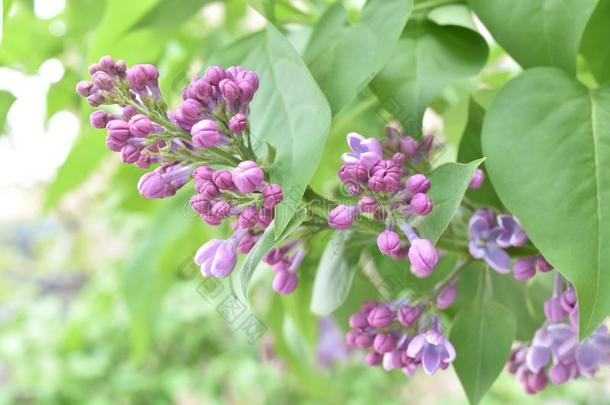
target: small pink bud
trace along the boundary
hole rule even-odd
[[[398,234],[392,231],[387,230],[379,234],[377,240],[377,245],[382,254],[387,255],[393,255],[397,253],[400,249],[400,238]]]
[[[482,187],[484,183],[485,179],[485,173],[480,169],[476,169],[476,170],[470,182],[468,187],[471,189],[478,189]]]
[[[233,181],[239,191],[243,193],[249,193],[254,191],[264,180],[264,173],[255,161],[242,161],[233,172]]]
[[[287,270],[281,270],[276,273],[273,282],[272,289],[282,295],[288,295],[292,293],[297,288],[299,280],[297,276],[293,273]]]
[[[417,193],[411,198],[410,208],[413,213],[420,216],[425,216],[429,214],[432,210],[433,206],[432,202],[430,198],[427,194],[421,193]]]
[[[429,179],[424,175],[420,174],[416,174],[408,178],[406,183],[406,187],[412,194],[423,193],[427,193],[431,186]]]

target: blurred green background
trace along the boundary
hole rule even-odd
[[[452,369],[429,378],[421,373],[410,380],[399,371],[389,373],[363,366],[361,353],[347,352],[338,331],[357,299],[338,311],[337,318],[320,320],[309,313],[308,304],[315,263],[330,235],[320,234],[304,265],[302,286],[294,296],[280,298],[271,293],[269,272],[260,272],[251,310],[243,308],[238,317],[227,315],[225,297],[231,295],[231,282],[214,285],[220,295],[212,299],[190,263],[193,251],[211,236],[225,234],[225,229],[208,229],[188,208],[189,190],[168,201],[143,200],[135,188],[141,170],[123,164],[105,149],[103,131],[88,128],[89,109],[73,92],[76,82],[87,78],[86,66],[106,54],[131,63],[157,63],[161,72],[161,89],[174,106],[184,85],[207,64],[230,56],[231,44],[263,28],[266,22],[258,12],[275,3],[274,17],[298,51],[302,51],[312,28],[331,0],[290,1],[118,0],[3,0],[3,34],[0,52],[0,403],[239,404],[462,404],[467,402]],[[497,87],[519,72],[519,67],[486,35],[490,53],[485,66],[477,77],[457,80],[435,97],[424,118],[424,130],[442,136],[448,144],[442,158],[451,161],[468,118],[468,100],[472,96],[484,106]],[[323,161],[312,183],[319,192],[330,192],[336,184],[335,174],[346,131],[356,131],[379,136],[388,117],[367,89],[335,118]],[[553,387],[534,397],[527,397],[512,376],[503,373],[483,403],[610,404],[610,381],[606,370],[594,379]],[[466,7],[458,4],[435,9],[435,14],[425,16],[438,24],[475,25]],[[264,327],[253,335],[241,327],[253,315]],[[356,16],[363,1],[345,1],[346,7]],[[367,296],[366,286],[362,286],[359,296]]]

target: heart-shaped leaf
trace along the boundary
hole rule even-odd
[[[485,269],[481,274],[477,295],[472,303],[461,311],[456,318],[451,331],[450,338],[457,352],[457,357],[453,365],[462,385],[471,404],[475,405],[479,402],[501,372],[509,356],[516,329],[516,321],[512,312],[502,305],[491,299],[491,282],[486,274],[489,270]]]
[[[607,292],[610,287],[610,86],[590,90],[561,71],[553,68],[538,68],[526,72],[512,81],[497,95],[488,111],[483,128],[483,151],[488,158],[487,165],[492,182],[502,202],[523,224],[531,240],[551,263],[575,284],[579,300],[581,336],[588,336],[610,312],[610,296]]]
[[[258,46],[253,49],[244,64],[249,68],[255,70],[259,76],[261,85],[252,103],[251,127],[254,138],[259,150],[264,149],[267,141],[277,149],[275,160],[270,170],[272,180],[281,185],[284,191],[284,201],[276,208],[275,235],[279,236],[290,221],[307,185],[319,163],[330,127],[331,114],[327,101],[302,60],[285,37],[272,25],[268,25],[265,34],[261,36]]]
[[[573,74],[576,69],[576,59],[581,38],[586,25],[598,0],[469,0],[470,5],[501,46],[524,68],[539,66],[555,66]]]
[[[436,95],[451,83],[476,75],[486,62],[488,51],[487,43],[478,33],[463,27],[448,25],[438,25],[428,21],[424,22],[410,21],[393,51],[389,60],[372,82],[371,87],[386,110],[402,122],[406,129],[418,135],[421,131],[421,121],[425,109]]]
[[[336,113],[357,95],[383,66],[396,44],[412,10],[412,0],[368,0],[363,9],[358,21],[351,26],[347,26],[347,13],[339,1],[328,9],[314,30],[305,52],[304,58],[328,100],[333,112]]]
[[[417,217],[413,224],[417,229],[421,237],[428,239],[434,243],[438,240],[453,218],[458,209],[466,191],[469,183],[475,171],[484,159],[478,159],[467,164],[453,163],[447,163],[439,167],[428,175],[432,185],[429,194],[434,206],[430,214],[423,217]]]

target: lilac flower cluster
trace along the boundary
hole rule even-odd
[[[349,322],[351,329],[346,336],[346,340],[349,346],[369,349],[365,361],[371,366],[382,365],[385,370],[400,369],[407,375],[412,376],[421,365],[425,373],[430,375],[441,369],[445,369],[452,363],[456,356],[455,349],[451,343],[443,334],[441,326],[437,316],[433,314],[423,314],[424,304],[408,305],[388,305],[372,301],[367,301],[362,304],[361,310],[350,317]]]
[[[384,144],[375,138],[368,138],[356,133],[347,134],[347,141],[350,151],[342,155],[343,164],[337,173],[351,198],[359,198],[354,205],[340,204],[328,214],[328,224],[335,229],[346,229],[352,227],[355,219],[360,215],[365,215],[376,221],[383,221],[386,230],[377,235],[377,244],[382,254],[392,256],[399,259],[407,255],[410,261],[412,272],[419,277],[427,277],[434,269],[438,260],[438,254],[433,244],[428,240],[419,237],[417,233],[408,223],[416,217],[428,215],[433,210],[433,204],[428,192],[431,186],[430,180],[424,175],[418,172],[417,165],[427,167],[427,158],[433,145],[433,138],[429,136],[425,137],[419,142],[414,138],[401,132],[394,126],[389,126]],[[406,237],[408,244],[404,242],[394,228],[399,228]]]
[[[496,215],[492,209],[479,209],[474,212],[470,219],[468,228],[470,236],[469,249],[470,255],[476,259],[482,259],[495,271],[505,274],[511,272],[511,256],[506,252],[506,248],[524,246],[529,240],[523,228],[514,216],[506,214]],[[536,271],[545,272],[552,270],[552,266],[540,254],[519,258],[512,267],[514,277],[521,282],[535,276]]]
[[[564,290],[564,278],[557,273],[555,288],[552,297],[545,302],[545,313],[548,320],[543,327],[538,330],[529,346],[520,346],[513,351],[507,365],[508,371],[516,375],[527,393],[533,394],[545,388],[549,380],[556,385],[581,377],[593,378],[601,365],[610,364],[610,334],[604,325],[600,326],[593,334],[579,343],[578,338],[578,305],[573,286],[568,283]]]
[[[214,239],[203,245],[195,254],[195,261],[204,276],[227,277],[235,267],[238,252],[247,253],[254,245],[262,232],[273,220],[276,206],[284,199],[281,186],[268,182],[268,175],[260,166],[253,150],[248,123],[249,106],[259,85],[256,73],[239,66],[226,69],[216,66],[209,67],[203,76],[194,78],[182,93],[182,102],[176,111],[168,112],[158,85],[159,72],[154,65],[136,65],[129,67],[122,61],[115,61],[106,55],[97,63],[90,66],[91,80],[78,83],[75,90],[93,106],[116,105],[121,109],[119,114],[106,109],[93,112],[90,119],[93,128],[107,128],[106,146],[112,151],[120,153],[123,161],[144,168],[159,164],[157,168],[143,175],[138,183],[139,193],[146,198],[163,198],[172,196],[194,177],[196,194],[191,198],[190,205],[206,223],[213,226],[232,219],[234,234],[226,240]],[[277,290],[286,293],[297,287],[293,277],[286,277],[287,270],[293,275],[303,257],[301,252],[276,279]]]

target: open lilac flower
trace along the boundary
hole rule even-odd
[[[476,210],[472,216],[469,223],[469,230],[470,236],[469,251],[472,256],[477,259],[483,259],[491,267],[499,273],[506,273],[510,272],[510,256],[501,248],[497,242],[497,238],[502,234],[502,230],[495,225],[493,211],[486,209]]]
[[[528,237],[517,219],[513,216],[504,214],[505,215],[498,215],[497,220],[501,231],[496,240],[498,245],[503,248],[514,246],[522,246],[528,242]]]
[[[440,368],[444,369],[456,358],[456,353],[454,348],[450,341],[445,338],[437,329],[431,329],[414,337],[409,344],[406,352],[409,357],[416,359],[421,359],[422,366],[425,372],[430,375],[435,373]]]
[[[360,164],[367,170],[371,168],[382,159],[383,149],[380,142],[375,138],[368,138],[356,133],[351,133],[347,135],[348,145],[352,151],[343,154],[342,159],[345,164]]]

